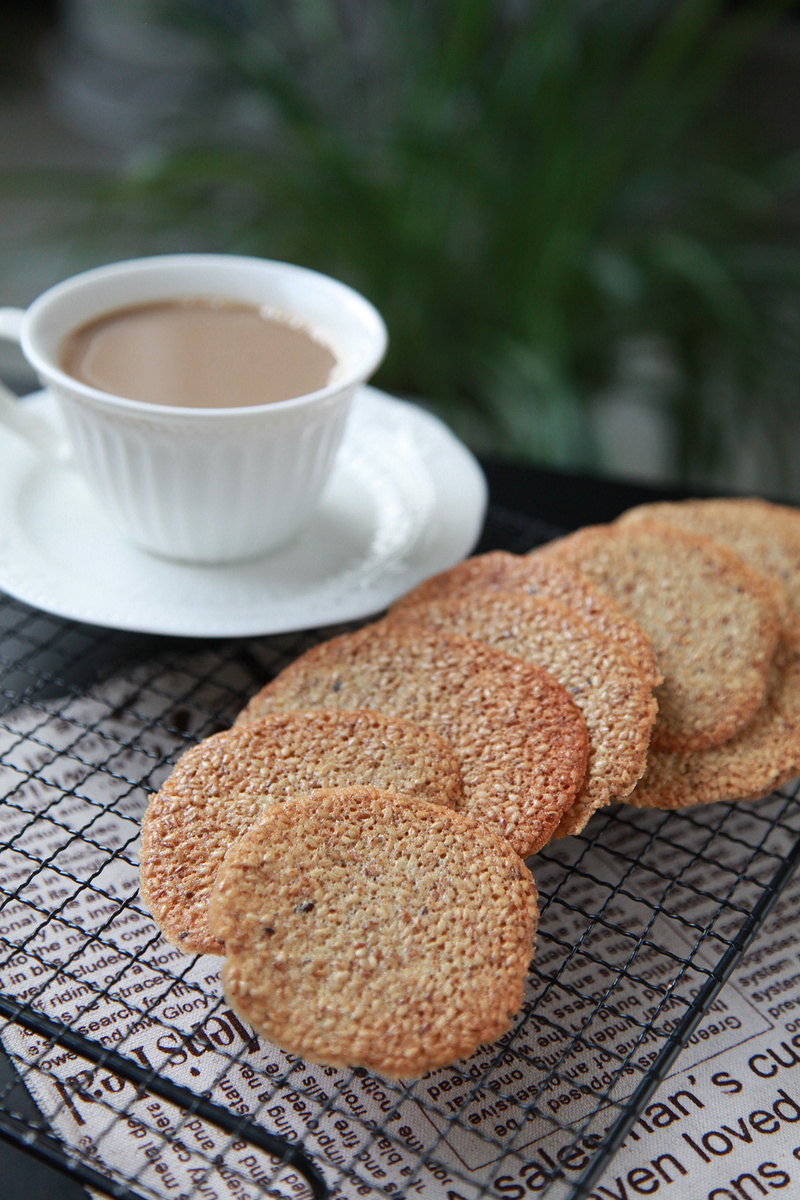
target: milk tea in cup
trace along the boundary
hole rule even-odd
[[[333,467],[355,389],[370,377],[386,352],[387,331],[377,310],[350,287],[317,272],[285,263],[237,256],[188,254],[136,259],[84,272],[48,290],[26,310],[0,309],[0,335],[18,340],[27,358],[60,406],[69,439],[68,455],[114,527],[141,549],[180,561],[213,564],[252,558],[286,545],[312,516]],[[24,433],[23,405],[7,424]],[[30,440],[49,453],[32,430]]]

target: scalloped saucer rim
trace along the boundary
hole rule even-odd
[[[418,582],[470,554],[480,536],[489,496],[484,474],[474,456],[439,419],[418,406],[366,386],[357,392],[333,475],[313,518],[289,546],[258,559],[212,567],[189,565],[158,558],[127,543],[111,525],[75,471],[66,464],[45,464],[27,444],[13,434],[0,435],[0,588],[33,607],[77,621],[133,632],[193,637],[252,637],[332,625],[375,615]],[[44,420],[59,422],[56,401],[46,390],[21,401]]]

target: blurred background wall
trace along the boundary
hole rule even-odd
[[[369,296],[386,316],[392,347],[377,384],[430,405],[478,452],[611,477],[800,499],[800,22],[796,4],[699,0],[395,0],[30,0],[0,7],[0,304],[26,305],[41,289],[82,267],[144,253],[200,249],[255,254],[301,262],[344,278]],[[34,386],[17,351],[0,346],[0,372],[22,392]]]

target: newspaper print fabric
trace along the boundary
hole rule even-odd
[[[257,1038],[227,1007],[219,985],[219,958],[189,958],[163,940],[138,901],[137,841],[144,807],[184,748],[230,722],[253,684],[247,659],[228,647],[143,664],[79,695],[15,707],[0,726],[0,795],[3,799],[0,932],[2,993],[19,1004],[23,1020],[5,1018],[1,1041],[47,1121],[81,1161],[146,1198],[303,1197],[312,1194],[304,1171],[252,1145],[249,1121],[310,1156],[334,1196],[393,1195],[448,1200],[541,1195],[563,1200],[590,1163],[714,968],[797,836],[800,818],[788,794],[739,811],[719,805],[693,816],[619,810],[601,814],[583,836],[557,842],[529,862],[543,899],[539,938],[523,1009],[510,1033],[469,1059],[406,1085],[369,1075],[305,1064]],[[800,1091],[786,1065],[800,1043],[797,936],[785,931],[756,958],[746,958],[742,984],[726,988],[692,1031],[689,1045],[591,1194],[609,1200],[675,1187],[687,1176],[701,1189],[731,1186],[733,1166],[773,1189],[800,1142]],[[158,1093],[159,1080],[204,1096],[242,1123],[226,1131]],[[87,1038],[97,1052],[91,1058],[22,1023],[32,1010]],[[123,1079],[106,1055],[117,1054],[154,1077],[149,1090]],[[259,661],[282,653],[275,642],[258,646]],[[746,1087],[749,1107],[740,1113],[734,1101]],[[762,1073],[744,1067],[755,1053]]]

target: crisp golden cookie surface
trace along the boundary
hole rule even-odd
[[[384,620],[317,645],[296,660],[253,698],[236,723],[279,710],[319,708],[369,708],[404,717],[437,733],[452,746],[460,765],[464,792],[457,809],[468,812],[505,837],[523,858],[547,842],[583,784],[588,754],[588,737],[583,717],[565,689],[543,670],[468,638],[415,625]]]
[[[753,497],[738,498],[691,499],[683,501],[648,504],[629,510],[618,519],[622,522],[645,519],[665,521],[690,531],[710,537],[736,553],[743,561],[773,581],[777,606],[787,617],[800,612],[800,511]]]
[[[644,681],[640,670],[618,644],[598,634],[593,625],[560,603],[524,593],[474,589],[466,594],[398,606],[389,613],[389,620],[405,620],[459,633],[482,641],[544,668],[567,689],[585,718],[589,737],[589,755],[585,781],[573,805],[565,813],[556,832],[560,836],[580,831],[597,808],[630,792],[644,771],[650,736],[657,709],[651,687]]]
[[[672,750],[700,749],[727,740],[748,723],[765,697],[768,672],[780,628],[779,616],[763,578],[745,566],[735,554],[710,540],[661,523],[642,521],[587,527],[543,547],[536,554],[551,555],[584,573],[637,621],[649,636],[665,681],[656,690],[659,709],[653,733],[653,746]]]
[[[800,630],[795,622],[793,631],[784,633],[773,661],[767,698],[748,725],[732,739],[708,749],[680,754],[652,750],[645,775],[625,802],[638,807],[676,809],[723,800],[734,801],[760,798],[800,774]]]
[[[523,592],[560,602],[594,625],[596,631],[616,641],[639,666],[647,682],[654,686],[662,680],[650,643],[642,629],[609,598],[598,591],[585,575],[559,562],[530,555],[516,555],[503,551],[492,551],[465,560],[423,582],[395,603],[391,612],[422,602],[459,596],[478,590],[488,589]]]
[[[395,790],[450,806],[462,795],[460,772],[453,751],[440,737],[409,722],[374,712],[321,711],[280,713],[211,736],[184,754],[159,792],[150,799],[143,822],[140,867],[141,898],[167,939],[188,953],[224,953],[224,948],[207,927],[207,898],[219,866],[228,848],[258,817],[263,808],[302,792],[357,783]]]
[[[345,1067],[362,1066],[390,1076],[410,1078],[465,1057],[507,1030],[521,1005],[537,920],[536,890],[530,872],[506,842],[469,817],[419,800],[367,788],[322,791],[265,809],[260,819],[230,848],[219,871],[209,904],[210,925],[227,950],[222,975],[226,998],[234,1010],[268,1040],[305,1059]]]

